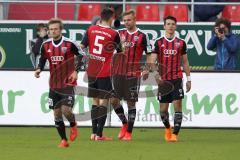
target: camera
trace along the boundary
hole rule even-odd
[[[225,32],[224,28],[218,28],[218,32],[221,34],[223,34]]]
[[[120,20],[118,19],[116,19],[112,22],[111,27],[115,28],[119,28],[121,24]]]

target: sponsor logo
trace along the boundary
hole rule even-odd
[[[124,47],[128,47],[129,48],[134,46],[134,43],[132,42],[125,42],[123,43]]]
[[[4,64],[6,59],[6,55],[4,50],[0,45],[0,69]]]
[[[158,100],[161,100],[162,99],[162,95],[159,91],[158,93]]]
[[[51,49],[48,49],[47,52],[50,53],[51,51]]]
[[[129,99],[134,99],[134,92],[131,92],[131,98]]]
[[[62,56],[51,56],[52,65],[53,64],[57,64],[57,62],[60,62],[64,60],[64,57]]]
[[[177,53],[177,51],[176,50],[168,49],[164,49],[163,53],[164,51],[164,56],[167,57],[171,56],[172,55],[176,55]]]
[[[48,98],[48,102],[49,106],[53,106],[53,100],[50,98]]]
[[[105,62],[105,57],[102,57],[90,54],[89,57],[90,59],[97,60],[104,62]]]
[[[7,33],[20,33],[21,32],[21,28],[0,28],[0,32]]]

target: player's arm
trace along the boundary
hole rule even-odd
[[[145,55],[146,53],[146,61],[145,66],[142,72],[143,80],[146,80],[148,78],[149,72],[151,69],[151,60],[152,62],[151,57],[152,49],[149,38],[147,34],[144,34],[142,42],[142,45],[144,49]]]
[[[71,51],[72,51],[75,56],[75,67],[77,72],[79,72],[81,69],[82,64],[83,66],[83,59],[85,55],[85,54],[81,47],[75,43],[72,43]]]
[[[117,31],[116,37],[115,35],[114,43],[116,44],[115,47],[117,53],[123,53],[123,48],[121,42],[119,33]]]
[[[160,75],[158,70],[160,69],[158,68],[162,66],[159,64],[161,66],[158,66],[157,59],[158,59],[158,55],[161,54],[159,49],[159,45],[157,39],[154,44],[150,60],[150,63],[151,71],[157,71],[156,76],[155,74],[155,79],[158,85],[159,85],[163,82]]]
[[[156,60],[157,62],[157,57],[159,53],[158,53],[159,51],[157,41],[156,43],[155,41],[154,46],[152,50],[151,48],[151,54],[148,55],[147,53],[147,59],[145,68],[143,72],[143,78],[144,80],[148,78],[148,77],[149,72],[157,71],[157,67]],[[149,44],[150,46],[150,41]],[[149,50],[150,52],[150,49],[148,49]]]
[[[71,51],[74,55],[75,71],[70,75],[68,79],[69,79],[70,82],[73,82],[77,80],[78,78],[78,73],[81,69],[82,63],[82,61],[84,54],[81,48],[77,44],[73,43],[72,43],[71,47]]]
[[[88,28],[83,36],[83,38],[80,44],[80,46],[83,50],[83,48],[87,48],[88,44],[89,46],[88,35]]]
[[[41,56],[40,57],[38,66],[35,71],[35,74],[34,74],[36,78],[39,78],[40,76],[41,71],[43,70],[47,59],[45,55],[46,53],[44,48],[43,45],[42,45],[40,49],[40,52]]]
[[[182,58],[183,64],[183,69],[185,73],[187,78],[186,87],[186,92],[189,92],[191,88],[191,81],[190,70],[189,63],[187,55],[187,49],[186,44],[184,41],[183,50]]]

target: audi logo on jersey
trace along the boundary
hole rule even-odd
[[[51,60],[53,64],[57,64],[56,63],[64,60],[64,57],[62,56],[51,56]]]
[[[123,43],[124,47],[128,47],[129,48],[134,46],[134,43],[132,42],[125,42]]]
[[[164,56],[167,57],[171,56],[172,55],[176,55],[177,54],[177,50],[168,49],[164,49],[163,53],[164,51]]]

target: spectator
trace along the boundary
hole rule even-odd
[[[194,21],[206,21],[213,22],[217,19],[217,15],[223,10],[224,6],[222,5],[195,5],[194,8]],[[225,2],[225,0],[195,0],[195,2],[202,2],[206,3],[211,2]]]
[[[96,25],[100,24],[101,18],[100,16],[94,16],[91,21],[91,25]]]
[[[217,50],[215,61],[214,69],[217,70],[232,70],[236,69],[237,58],[237,54],[239,47],[239,41],[238,37],[231,32],[231,23],[229,20],[224,18],[219,18],[215,23],[214,31],[213,35],[209,41],[207,47],[207,49],[212,50]]]
[[[31,52],[30,57],[31,60],[34,68],[36,68],[40,54],[39,55],[40,51],[40,48],[43,42],[48,39],[47,30],[47,26],[45,24],[41,23],[39,23],[36,28],[37,34],[35,39],[31,40],[30,47]]]

